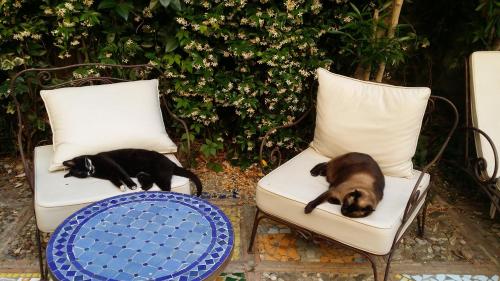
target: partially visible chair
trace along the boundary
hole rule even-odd
[[[67,217],[81,208],[99,200],[121,194],[121,191],[108,181],[92,178],[81,179],[72,177],[64,178],[65,171],[58,170],[58,163],[82,154],[91,154],[107,150],[123,148],[144,148],[166,153],[167,157],[180,165],[174,153],[177,148],[167,135],[160,107],[161,100],[166,105],[164,98],[159,96],[157,80],[144,80],[156,71],[149,65],[78,64],[54,68],[28,69],[21,71],[12,77],[9,92],[15,104],[18,121],[17,134],[18,147],[28,182],[33,194],[33,202],[37,227],[36,236],[42,280],[48,280],[47,269],[44,265],[44,252],[41,239],[41,232],[51,233]],[[36,105],[41,107],[40,91],[46,105],[51,107],[48,113],[52,131],[58,133],[51,136],[52,140],[45,140],[50,145],[36,145],[41,140],[35,139],[36,135],[18,98],[19,90],[33,98]],[[187,178],[174,176],[172,180],[172,191],[191,194],[190,184]],[[172,119],[180,121],[189,136],[186,124],[178,118],[165,106]],[[81,71],[90,71],[93,75],[81,76]],[[139,188],[125,192],[138,192]],[[160,190],[155,186],[150,190]],[[123,116],[131,118],[121,120]],[[188,159],[189,157],[189,139],[188,141]],[[92,134],[93,129],[99,133]],[[108,115],[106,107],[111,111]],[[101,144],[105,146],[94,147]]]
[[[466,114],[465,118],[466,126],[466,140],[465,163],[466,169],[476,182],[478,186],[482,189],[491,200],[490,215],[492,219],[500,208],[500,178],[498,174],[498,155],[497,150],[500,146],[500,51],[480,51],[472,53],[466,66],[466,103]],[[473,132],[474,141],[474,145],[472,153],[469,148],[470,144],[470,133]]]
[[[440,158],[458,123],[458,113],[454,105],[445,98],[430,95],[430,88],[407,88],[362,81],[334,74],[322,69],[318,69],[318,90],[316,106],[316,120],[314,138],[310,147],[269,173],[258,182],[256,193],[257,210],[249,244],[248,252],[252,251],[258,226],[262,219],[270,219],[289,226],[305,236],[339,243],[365,256],[371,263],[375,279],[379,278],[374,256],[388,257],[383,280],[387,280],[392,256],[403,236],[414,219],[418,219],[418,234],[423,235],[425,222],[426,200],[430,186],[429,170]],[[379,164],[385,176],[386,185],[383,199],[375,211],[367,217],[355,219],[343,216],[340,211],[340,206],[325,202],[308,214],[303,213],[305,205],[329,188],[324,177],[312,177],[309,172],[314,165],[350,151],[364,152],[371,155]],[[452,121],[443,137],[434,136],[428,141],[433,145],[440,144],[432,151],[437,154],[427,164],[417,170],[413,168],[412,161],[416,148],[422,125],[429,125],[432,121],[425,113],[427,108],[428,114],[439,107],[441,102],[451,107]],[[262,153],[269,136],[277,131],[271,128],[262,141],[260,157],[262,162]],[[306,120],[302,116],[299,120]]]

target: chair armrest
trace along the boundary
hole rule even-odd
[[[486,171],[487,162],[484,158],[480,157],[473,159],[471,164],[466,158],[467,166],[471,165],[471,167],[477,180],[482,183],[495,183],[497,179],[498,169],[498,154],[495,145],[493,141],[485,132],[478,128],[474,127],[464,127],[464,129],[473,131],[483,136],[488,142],[493,152],[494,158],[494,166],[493,173],[490,177]],[[467,157],[468,159],[468,154]]]
[[[172,118],[180,123],[183,127],[185,131],[187,144],[187,165],[189,169],[191,166],[191,144],[189,130],[186,122],[172,112],[169,106],[163,97],[162,96],[161,100],[168,113]]]
[[[268,131],[266,133],[263,138],[260,146],[259,155],[259,163],[262,169],[263,168],[267,166],[267,162],[263,159],[263,153],[264,147],[270,135],[274,134],[277,130],[287,128],[289,128],[297,125],[309,115],[309,113],[313,111],[314,105],[313,105],[301,116],[294,122],[289,124],[284,125],[272,128]],[[270,157],[270,162],[275,162],[276,158],[276,154],[278,154],[278,164],[275,166],[280,166],[281,164],[281,153],[278,147],[276,145],[271,152]]]
[[[443,97],[437,96],[430,96],[431,107],[435,106],[434,105],[435,101],[441,101],[446,103],[452,110],[454,119],[444,141],[441,145],[438,151],[432,160],[423,168],[419,177],[413,189],[409,199],[406,205],[402,221],[402,226],[404,226],[408,220],[415,211],[419,212],[418,211],[417,207],[425,197],[430,188],[430,184],[423,190],[419,190],[418,188],[424,176],[432,166],[436,164],[440,159],[450,140],[457,127],[459,118],[457,109],[455,105],[449,100]],[[432,112],[433,108],[431,108]]]

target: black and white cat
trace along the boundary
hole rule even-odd
[[[142,190],[149,190],[155,182],[162,191],[170,191],[172,175],[176,175],[188,178],[193,181],[196,187],[198,197],[202,192],[202,185],[200,180],[195,174],[188,170],[178,166],[168,158],[158,152],[139,149],[121,149],[100,153],[93,155],[84,155],[62,162],[65,167],[69,168],[69,172],[63,177],[68,177],[72,176],[80,178],[92,177],[109,180],[117,187],[124,191],[126,186],[131,189],[136,189],[137,187],[131,177],[136,177],[141,185]]]

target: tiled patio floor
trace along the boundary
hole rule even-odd
[[[259,229],[254,254],[248,254],[246,250],[255,211],[253,194],[249,187],[256,184],[256,178],[233,170],[230,178],[219,175],[213,172],[202,169],[198,171],[205,186],[205,197],[221,207],[230,218],[234,226],[236,246],[231,261],[217,281],[240,280],[280,281],[297,280],[305,281],[350,280],[373,280],[369,263],[362,256],[343,248],[322,243],[317,244],[306,240],[286,227],[275,223],[264,221]],[[500,223],[498,218],[493,220],[487,217],[487,201],[467,200],[467,195],[455,194],[445,181],[438,181],[429,209],[426,234],[423,239],[417,238],[413,227],[396,252],[389,280],[442,281],[456,280],[485,281],[499,281],[500,265]],[[29,190],[24,182],[20,165],[14,165],[12,159],[0,158],[0,269],[0,280],[30,280],[37,277],[29,274],[37,272],[36,253],[34,249],[34,228]]]

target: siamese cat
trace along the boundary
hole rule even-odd
[[[380,168],[373,158],[367,154],[352,152],[335,158],[328,162],[321,163],[312,168],[310,172],[312,176],[325,176],[328,183],[330,184],[329,189],[312,201],[308,203],[304,210],[307,215],[309,213],[320,204],[326,201],[332,204],[341,204],[341,213],[345,216],[355,218],[365,217],[371,214],[376,208],[379,202],[382,200],[385,183],[384,177]]]
[[[124,191],[127,187],[131,189],[136,189],[137,187],[131,177],[136,177],[141,185],[142,190],[149,190],[154,182],[163,191],[171,191],[171,179],[173,175],[176,175],[188,178],[193,181],[196,187],[198,197],[202,192],[202,185],[200,180],[195,174],[188,170],[178,166],[168,158],[158,152],[139,149],[120,149],[111,151],[99,153],[94,155],[85,155],[76,157],[62,163],[65,167],[69,168],[69,172],[63,177],[68,177],[72,176],[80,178],[92,177],[109,180],[117,187]]]

